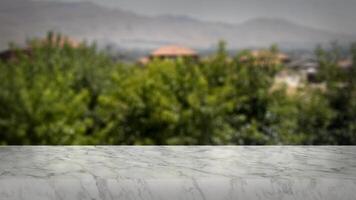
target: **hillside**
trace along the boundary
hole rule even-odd
[[[277,43],[284,48],[309,48],[313,47],[318,43],[323,43],[335,40],[343,42],[351,41],[354,37],[346,35],[329,32],[293,23],[285,20],[266,18],[252,19],[241,24],[237,24],[217,23],[202,21],[183,16],[159,16],[155,17],[139,15],[132,12],[116,9],[105,8],[92,3],[36,2],[25,0],[2,0],[0,4],[0,23],[2,27],[0,30],[0,48],[4,49],[9,41],[22,42],[29,37],[42,36],[49,30],[54,30],[69,35],[80,40],[85,39],[91,41],[95,40],[100,44],[112,44],[126,48],[150,48],[169,43],[177,43],[191,46],[197,48],[208,48],[215,44],[218,40],[223,39],[227,41],[232,48],[253,47],[267,46],[273,43]]]

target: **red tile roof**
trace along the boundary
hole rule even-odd
[[[151,56],[157,57],[160,56],[195,56],[197,55],[196,51],[192,50],[192,49],[180,46],[170,45],[171,46],[166,46],[159,48],[151,53]]]

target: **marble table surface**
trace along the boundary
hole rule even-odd
[[[0,147],[0,200],[107,200],[117,199],[130,200],[246,200],[280,200],[284,199],[299,200],[356,200],[356,147],[284,147],[262,146],[238,147],[228,146],[214,147],[208,146],[192,147],[180,146],[172,147],[158,146],[118,146],[62,147],[14,147]]]

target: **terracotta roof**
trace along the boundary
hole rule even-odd
[[[272,52],[268,50],[252,50],[254,51],[250,51],[249,55],[245,55],[240,58],[240,61],[247,61],[251,59],[256,59],[255,62],[257,64],[278,64],[290,61],[289,56],[283,53],[279,53],[281,52],[275,54]]]
[[[283,53],[279,52],[277,54],[273,55],[274,54],[270,51],[266,50],[255,50],[251,52],[251,55],[254,57],[273,56],[272,57],[276,56],[277,59],[284,60],[288,60],[289,58],[289,56]]]
[[[150,60],[149,59],[148,57],[143,57],[139,59],[138,62],[139,64],[144,65],[148,64]]]
[[[352,67],[353,63],[352,59],[344,59],[339,61],[337,62],[339,63],[337,63],[340,68],[347,69]]]
[[[187,56],[196,56],[197,54],[195,51],[189,48],[184,47],[180,46],[170,45],[172,46],[166,46],[159,48],[151,53],[151,56]]]

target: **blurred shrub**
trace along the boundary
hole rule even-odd
[[[143,68],[129,64],[115,63],[107,56],[97,51],[95,47],[82,44],[73,45],[60,37],[49,34],[46,42],[40,44],[33,42],[30,54],[19,51],[15,59],[0,62],[0,144],[7,144],[185,144],[189,145],[200,144],[356,144],[356,70],[354,66],[347,74],[339,72],[335,65],[332,52],[318,51],[321,68],[319,79],[327,84],[327,91],[307,88],[294,95],[287,95],[285,88],[271,90],[275,75],[283,66],[275,62],[264,63],[242,60],[241,56],[247,57],[249,52],[243,52],[233,58],[228,55],[222,42],[216,53],[207,59],[197,62],[181,59],[174,61],[153,61]]]

